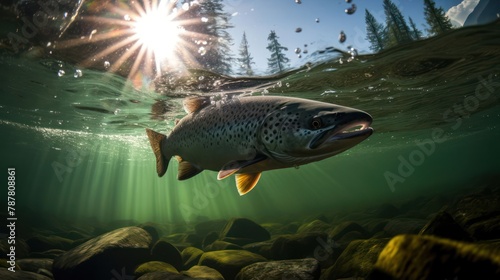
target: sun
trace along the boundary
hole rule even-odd
[[[108,71],[123,74],[126,70],[129,79],[138,83],[144,80],[153,79],[172,69],[182,69],[186,64],[196,67],[196,62],[192,54],[198,50],[193,38],[204,38],[205,34],[200,34],[186,29],[202,22],[196,19],[187,19],[182,15],[189,10],[191,6],[184,4],[180,7],[177,0],[138,0],[134,1],[112,1],[115,3],[106,5],[105,12],[98,16],[81,16],[80,20],[95,28],[90,35],[58,42],[57,49],[71,48],[77,50],[82,45],[89,44],[97,50],[92,56],[85,59],[78,65],[82,67],[91,67],[103,62]]]
[[[165,5],[161,5],[157,8],[142,15],[135,21],[135,32],[140,43],[153,52],[156,58],[161,61],[168,58],[173,55],[173,53],[179,41],[179,36],[183,28],[176,24],[172,15],[168,15],[168,9]]]

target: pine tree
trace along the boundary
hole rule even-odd
[[[383,4],[387,22],[386,26],[388,38],[389,45],[404,43],[408,42],[412,40],[412,38],[409,27],[397,6],[390,0],[384,0]]]
[[[246,33],[244,31],[243,35],[239,50],[239,53],[240,57],[236,60],[239,62],[240,68],[239,74],[242,75],[252,76],[254,73],[252,69],[251,65],[254,64],[253,59],[250,54],[249,51],[249,45],[246,37]]]
[[[432,0],[424,0],[424,8],[425,18],[429,27],[427,30],[429,34],[436,35],[446,31],[452,29],[452,25],[451,22],[445,14],[444,10],[440,7],[436,9],[436,3]]]
[[[271,52],[271,56],[268,60],[268,65],[270,72],[274,73],[279,72],[277,73],[283,72],[288,65],[289,60],[282,51],[288,51],[288,48],[282,46],[278,41],[279,38],[274,30],[271,31],[268,37],[269,45],[268,43],[267,49]]]
[[[224,6],[221,0],[201,0],[199,1],[184,1],[184,3],[189,3],[190,7],[185,16],[183,17],[193,19],[200,19],[200,22],[184,27],[190,36],[190,40],[196,42],[195,49],[198,51],[192,54],[198,65],[206,69],[219,73],[230,74],[232,71],[232,58],[230,53],[232,44],[232,39],[227,29],[234,27],[229,23],[230,15],[224,11]]]
[[[376,52],[380,51],[384,49],[384,40],[385,34],[384,27],[382,24],[378,23],[374,16],[366,9],[365,10],[365,17],[367,33],[367,39],[371,44],[370,49],[375,52]]]
[[[411,29],[411,32],[413,40],[420,40],[422,37],[422,32],[417,28],[415,23],[413,21],[411,17],[409,17],[409,21]]]

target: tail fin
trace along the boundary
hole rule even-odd
[[[160,133],[154,131],[150,129],[146,129],[146,130],[151,146],[156,157],[156,163],[157,173],[159,177],[161,177],[165,174],[168,167],[169,159],[164,156],[161,149],[163,141],[167,140],[167,136]]]

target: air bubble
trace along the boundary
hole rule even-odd
[[[198,50],[198,53],[203,56],[204,55],[206,54],[206,49],[204,47],[200,47]]]
[[[301,0],[295,0],[295,3],[300,4],[302,3]]]
[[[320,21],[319,17],[318,19],[317,17],[315,20],[316,23],[319,23]]]
[[[76,69],[74,74],[74,78],[78,78],[82,77],[83,74],[81,70],[80,69]]]
[[[346,35],[342,30],[339,35],[339,41],[340,43],[344,43],[346,40]]]
[[[105,61],[104,64],[104,68],[107,69],[111,66],[109,61]]]
[[[126,21],[130,21],[131,19],[130,15],[126,14],[125,16],[124,14],[124,20]]]
[[[345,0],[346,3],[351,3],[353,1],[351,0]]]
[[[345,12],[350,15],[355,13],[357,8],[355,4],[351,4],[353,5],[351,7],[346,9]]]
[[[58,71],[58,76],[61,77],[65,75],[65,71],[61,69],[61,70]]]
[[[208,18],[207,17],[203,17],[202,16],[201,21],[205,23],[208,22]]]
[[[301,49],[300,48],[296,48],[294,52],[297,54],[300,54],[301,53]]]
[[[298,33],[300,33],[302,30],[303,29],[299,27],[297,28],[296,28],[295,32]]]

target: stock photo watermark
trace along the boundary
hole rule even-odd
[[[12,272],[16,272],[15,268],[16,266],[16,224],[17,220],[16,213],[16,168],[8,168],[7,171],[7,211],[6,226],[8,230],[7,239],[7,243],[8,245],[6,257],[7,257],[8,271]]]
[[[72,1],[68,0],[50,0],[46,1],[36,1],[39,6],[39,10],[34,13],[32,17],[24,16],[20,18],[22,25],[19,32],[8,32],[8,38],[13,49],[17,54],[20,50],[21,46],[28,44],[30,40],[40,34],[44,28],[46,28],[49,24],[60,16],[63,8],[67,5],[71,4]]]
[[[85,158],[96,151],[99,145],[91,147],[90,149],[85,149],[85,147],[80,147],[71,149],[64,153],[64,156],[61,156],[58,160],[51,163],[51,166],[59,182],[62,183],[67,176],[72,173],[74,169],[81,165]]]
[[[112,270],[111,273],[113,276],[114,277],[110,279],[112,280],[132,280],[136,279],[135,276],[127,274],[126,269],[125,267],[122,267],[121,272],[119,272],[115,269]]]
[[[440,127],[433,128],[430,137],[420,140],[415,140],[415,149],[405,156],[401,155],[398,156],[398,165],[395,172],[389,171],[384,172],[384,177],[391,191],[395,193],[395,187],[398,183],[402,183],[415,172],[416,168],[420,166],[431,156],[435,153],[438,145],[447,141],[449,137],[445,135],[449,132],[458,130],[463,125],[463,119],[468,117],[479,109],[481,103],[491,98],[497,98],[492,95],[496,92],[496,88],[500,87],[500,82],[492,80],[495,75],[491,74],[485,78],[481,76],[478,77],[478,84],[473,95],[466,96],[461,103],[456,103],[443,112],[443,121],[453,124],[450,131]]]

